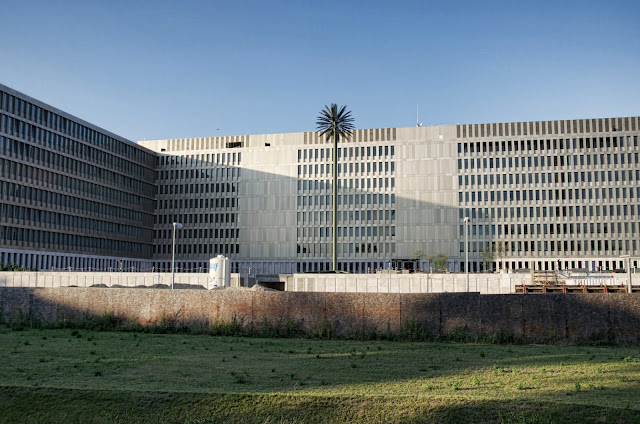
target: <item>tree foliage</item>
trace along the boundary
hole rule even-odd
[[[346,106],[339,107],[334,102],[329,106],[325,106],[318,117],[316,123],[318,132],[320,136],[326,135],[333,139],[336,144],[340,137],[347,138],[352,135],[352,130],[355,128],[353,124],[354,119],[351,115],[351,112],[346,110]]]
[[[431,262],[434,272],[445,272],[448,268],[448,257],[446,253],[442,250],[438,250],[435,254],[429,256],[428,259]]]
[[[485,269],[490,269],[495,261],[500,260],[508,254],[509,250],[509,243],[504,241],[498,241],[493,243],[489,246],[486,246],[479,251],[479,256],[484,265]]]
[[[0,271],[16,272],[20,272],[31,271],[30,269],[18,266],[13,263],[11,263],[4,265],[5,266],[0,265]]]
[[[484,269],[487,270],[491,269],[492,266],[494,261],[495,261],[496,253],[494,249],[494,246],[486,246],[480,250],[479,255],[479,256],[482,261],[484,265]]]
[[[494,243],[493,242],[492,247],[494,254],[495,252],[495,257],[499,259],[507,255],[510,251],[508,242],[502,241],[501,240]]]
[[[412,254],[411,259],[415,260],[419,260],[418,261],[419,270],[422,271],[421,265],[422,261],[430,259],[429,258],[429,256],[427,252],[423,250],[415,250]]]
[[[495,256],[495,259],[502,262],[502,259],[508,255],[510,251],[510,243],[500,240],[492,244],[492,248]],[[504,269],[504,263],[503,262],[499,268]]]

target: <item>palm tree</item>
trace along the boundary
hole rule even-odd
[[[338,154],[337,156],[338,142],[340,137],[347,138],[351,136],[354,128],[353,124],[354,120],[351,116],[351,112],[346,110],[346,106],[339,107],[333,102],[331,106],[327,106],[321,111],[316,123],[319,136],[327,135],[329,138],[333,138],[333,155],[332,153],[333,165],[332,169],[333,177],[333,212],[332,217],[333,221],[332,240],[332,268],[333,272],[337,272],[337,199],[338,195],[337,190],[337,162]]]

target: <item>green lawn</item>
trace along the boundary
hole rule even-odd
[[[568,422],[640,423],[640,348],[588,347],[295,339],[271,339],[67,330],[34,330],[18,331],[2,328],[0,332],[0,422],[168,422],[212,423],[225,422],[293,423],[320,422],[485,422],[526,423]]]

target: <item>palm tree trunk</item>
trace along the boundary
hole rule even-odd
[[[337,167],[338,159],[337,148],[339,135],[334,131],[333,155],[333,196],[332,207],[333,205],[332,218],[333,227],[332,234],[332,264],[333,272],[337,272],[338,265],[337,260],[337,205],[338,189],[337,191],[338,183],[338,165]]]

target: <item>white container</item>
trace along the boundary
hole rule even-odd
[[[231,276],[231,269],[230,260],[222,255],[218,255],[217,257],[210,259],[208,285],[208,289],[212,289],[222,287],[226,287],[230,286]]]

